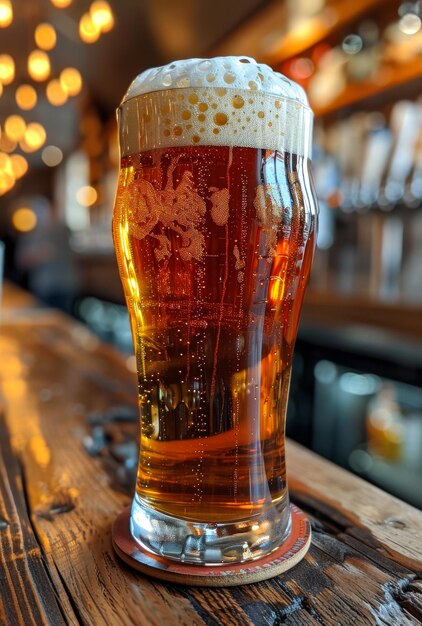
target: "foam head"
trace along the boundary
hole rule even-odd
[[[177,146],[204,145],[227,145],[278,150],[295,153],[310,158],[312,126],[313,117],[304,91],[299,85],[267,66],[247,57],[218,57],[211,59],[188,59],[144,71],[131,84],[119,108],[120,145],[122,156],[153,149]]]

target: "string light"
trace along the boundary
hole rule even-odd
[[[15,229],[21,232],[28,232],[32,230],[36,227],[37,223],[37,217],[35,213],[31,208],[27,207],[20,207],[13,212],[12,219],[12,223]]]
[[[13,58],[9,55],[3,53],[0,57],[0,81],[5,85],[10,84],[13,80],[15,76],[15,64]]]
[[[28,170],[28,163],[26,159],[22,155],[18,154],[10,154],[11,167],[16,180],[20,178],[25,175]]]
[[[35,41],[38,47],[43,50],[50,50],[55,47],[57,38],[55,29],[51,24],[47,23],[41,23],[36,27],[35,34]]]
[[[97,192],[95,188],[91,186],[82,186],[77,190],[76,194],[76,198],[79,204],[85,207],[89,207],[95,204],[98,196]]]
[[[20,141],[20,148],[26,152],[32,152],[37,150],[42,147],[46,140],[46,133],[44,127],[40,124],[36,122],[31,122],[27,126],[23,140]]]
[[[12,141],[18,141],[24,137],[26,129],[26,124],[24,120],[21,116],[17,115],[10,115],[5,121],[4,128],[7,135]]]
[[[34,108],[37,102],[37,92],[32,86],[27,84],[23,84],[17,88],[15,95],[16,103],[21,109],[26,111]]]
[[[13,20],[13,9],[10,0],[0,0],[0,28],[6,28],[11,24]]]
[[[10,156],[4,152],[0,152],[0,196],[6,193],[15,185],[15,178],[13,172]]]
[[[80,73],[77,69],[70,67],[63,69],[60,75],[60,82],[63,89],[67,94],[71,96],[75,96],[79,94],[82,88],[82,78]]]
[[[28,60],[28,71],[32,79],[40,82],[45,80],[49,77],[50,73],[50,61],[48,55],[44,51],[40,50],[35,50],[30,53]]]
[[[42,159],[45,164],[50,167],[54,167],[60,164],[63,159],[63,153],[61,149],[53,145],[49,145],[44,148],[42,152]]]
[[[50,103],[54,106],[60,106],[66,103],[68,96],[66,92],[63,88],[60,80],[54,79],[47,84],[46,91],[47,98]]]
[[[104,0],[97,0],[92,3],[90,10],[90,14],[93,24],[97,26],[102,33],[109,32],[113,28],[114,24],[114,17],[111,9],[109,4]]]
[[[9,172],[4,172],[0,170],[0,196],[3,195],[13,188],[15,181],[13,174],[7,173]]]
[[[99,39],[101,32],[100,28],[93,22],[89,13],[86,13],[81,16],[79,24],[79,34],[81,39],[86,43],[94,43]]]
[[[16,148],[17,146],[17,142],[10,139],[6,134],[7,133],[3,133],[0,138],[0,150],[9,153],[13,152]]]
[[[72,4],[72,0],[51,0],[51,3],[57,8],[61,8],[59,9],[66,8]]]

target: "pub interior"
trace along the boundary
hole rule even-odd
[[[0,0],[0,236],[3,259],[3,317],[7,319],[8,299],[13,288],[30,292],[41,306],[56,307],[92,331],[85,341],[97,337],[117,349],[130,373],[135,370],[131,332],[116,263],[111,234],[111,220],[119,163],[115,109],[134,76],[144,69],[182,58],[233,55],[250,55],[303,85],[315,114],[313,169],[320,209],[317,247],[296,345],[287,424],[287,436],[416,507],[422,507],[422,12],[421,3],[396,0],[244,0],[240,2],[173,0],[107,0]]]
[[[422,324],[422,212],[422,33],[419,3],[364,0],[354,3],[317,0],[228,3],[178,1],[102,2],[0,0],[1,40],[0,236],[4,246],[4,280],[15,283],[49,306],[58,307],[87,325],[98,337],[114,345],[125,356],[128,369],[134,369],[132,339],[115,260],[110,227],[119,158],[116,134],[115,109],[132,78],[143,69],[178,58],[246,54],[265,62],[304,86],[315,114],[313,168],[320,209],[317,249],[297,340],[286,433],[299,442],[414,505],[422,506]]]

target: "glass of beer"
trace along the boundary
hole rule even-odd
[[[290,532],[290,514],[285,462],[285,422],[292,358],[303,297],[311,266],[316,233],[317,207],[310,169],[312,116],[304,91],[289,79],[247,57],[183,60],[143,72],[133,81],[118,110],[121,166],[113,219],[113,231],[117,260],[131,322],[138,372],[140,421],[140,448],[136,490],[131,511],[130,531],[138,544],[151,553],[190,564],[215,565],[248,561],[269,554],[281,545]]]

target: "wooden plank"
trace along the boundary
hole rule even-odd
[[[372,544],[376,542],[383,553],[387,554],[396,562],[416,571],[422,571],[422,515],[419,511],[374,486],[327,461],[323,460],[315,454],[293,442],[287,442],[287,465],[289,473],[289,485],[292,492],[302,501],[333,518],[355,534],[360,531],[360,538],[368,537]]]
[[[136,407],[136,379],[124,366],[124,360],[62,316],[47,315],[31,322],[23,320],[4,325],[0,341],[0,381],[8,405],[7,420],[15,453],[19,454],[25,478],[26,498],[38,539],[46,556],[51,578],[59,596],[60,584],[71,602],[78,620],[81,624],[161,626],[198,625],[231,625],[348,626],[396,625],[413,626],[422,624],[419,606],[422,596],[416,569],[420,564],[416,541],[387,522],[381,530],[376,524],[400,506],[400,518],[418,537],[420,520],[412,509],[290,442],[288,463],[291,492],[313,517],[314,539],[309,555],[293,570],[282,577],[247,587],[211,590],[164,585],[136,574],[118,560],[111,547],[110,528],[113,519],[130,500],[134,485],[116,485],[116,464],[110,452],[114,443],[121,440],[124,432],[136,439],[136,423],[108,425],[106,445],[96,457],[88,455],[83,445],[96,427],[89,418],[91,411],[105,411],[124,402]]]
[[[65,605],[58,603],[55,589],[50,579],[40,548],[28,517],[20,469],[10,447],[8,433],[5,426],[4,415],[0,412],[0,623],[10,626],[18,625],[31,626],[45,625],[58,626],[64,624],[77,623],[69,605],[66,606],[66,619],[62,612]]]

